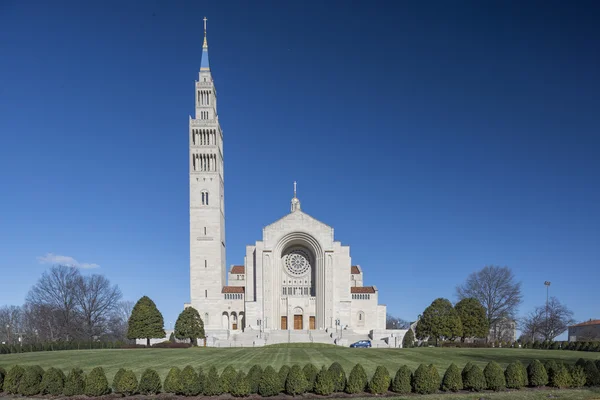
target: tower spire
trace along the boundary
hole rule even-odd
[[[294,195],[291,201],[291,212],[293,212],[301,210],[300,200],[297,197],[297,183],[298,182],[294,181]]]
[[[207,35],[207,18],[205,17],[203,18],[204,24],[204,35],[203,48],[201,62],[201,66],[200,70],[203,71],[210,71],[208,54]]]

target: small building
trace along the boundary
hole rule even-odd
[[[600,340],[600,319],[596,319],[594,320],[590,319],[590,320],[577,324],[568,327],[568,339],[570,342],[581,341],[596,341]]]
[[[488,341],[493,342],[497,340],[500,342],[515,342],[517,339],[516,321],[508,318],[504,318],[491,325],[488,336]]]

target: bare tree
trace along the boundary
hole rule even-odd
[[[0,307],[0,342],[15,343],[18,339],[18,335],[23,333],[23,313],[21,307],[12,305]]]
[[[77,316],[77,284],[81,276],[78,270],[68,266],[58,265],[53,267],[48,271],[44,272],[39,280],[32,288],[28,294],[26,302],[37,307],[44,306],[56,313],[58,317],[58,325],[54,327],[57,338],[69,340],[73,338],[73,333],[76,327],[75,320]]]
[[[569,325],[574,324],[573,313],[555,297],[551,297],[546,305],[536,307],[527,317],[523,319],[523,333],[532,340],[552,340],[567,330]]]
[[[128,321],[135,303],[127,300],[128,301],[120,301],[110,317],[108,337],[113,340],[127,340],[128,325]]]
[[[83,329],[85,337],[90,340],[103,334],[106,333],[108,322],[117,307],[123,295],[117,285],[111,286],[110,281],[102,275],[95,274],[87,277],[81,276],[77,279],[75,296],[79,311],[83,324]]]
[[[386,313],[386,329],[408,329],[410,326],[410,322],[398,317],[396,317],[388,313],[387,315]]]
[[[491,327],[493,327],[498,323],[504,319],[514,319],[518,310],[518,306],[522,303],[521,283],[516,281],[511,269],[507,267],[491,266],[487,266],[482,269],[469,275],[465,283],[456,288],[456,293],[459,300],[467,298],[476,298],[486,309],[486,316]]]

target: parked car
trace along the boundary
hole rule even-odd
[[[371,342],[370,340],[360,340],[360,341],[353,343],[348,347],[355,348],[368,348],[372,347]]]

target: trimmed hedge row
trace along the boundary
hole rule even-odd
[[[528,386],[533,387],[548,386],[558,388],[571,388],[600,385],[600,360],[595,361],[579,359],[575,365],[569,365],[551,360],[544,363],[534,359],[526,368],[517,360],[504,369],[493,360],[483,369],[470,362],[461,370],[453,363],[441,378],[435,366],[422,364],[413,372],[405,365],[400,367],[392,378],[386,367],[378,366],[370,381],[360,363],[354,366],[348,377],[339,363],[335,362],[328,369],[324,366],[319,370],[311,363],[302,368],[298,365],[284,366],[278,371],[269,366],[264,369],[257,365],[253,366],[247,374],[228,365],[219,375],[215,367],[211,367],[206,374],[202,368],[195,369],[190,365],[181,370],[176,367],[171,369],[163,383],[155,370],[149,369],[145,370],[138,381],[136,374],[131,370],[120,369],[115,375],[110,386],[102,367],[96,367],[86,375],[79,368],[72,369],[66,377],[60,369],[50,368],[45,371],[39,366],[14,366],[7,371],[0,367],[0,390],[9,394],[67,396],[85,395],[89,397],[103,396],[112,392],[124,396],[139,394],[151,395],[163,392],[185,396],[195,396],[199,395],[214,396],[229,393],[236,397],[246,397],[253,394],[269,397],[283,392],[294,396],[309,392],[326,396],[336,392],[385,394],[389,391],[400,394],[431,394],[439,391],[452,392],[463,390],[478,392],[485,390],[500,391],[507,389],[518,389]]]

